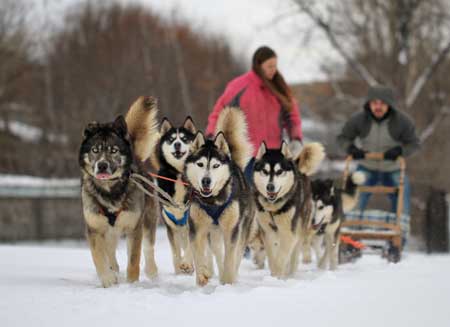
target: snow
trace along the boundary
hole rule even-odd
[[[390,264],[373,254],[364,254],[362,259],[351,264],[340,265],[336,272],[319,271],[312,265],[303,266],[294,278],[283,281],[270,277],[268,270],[256,270],[248,259],[241,265],[239,281],[234,285],[220,285],[215,277],[205,289],[197,287],[193,276],[177,276],[173,273],[169,248],[164,229],[158,229],[156,253],[160,274],[157,280],[151,281],[142,275],[141,281],[131,285],[126,283],[123,271],[119,286],[106,289],[100,287],[86,242],[73,242],[27,243],[0,246],[0,319],[2,327],[19,326],[159,326],[255,326],[400,326],[448,326],[450,321],[448,306],[450,302],[450,255],[427,255],[414,252],[407,253],[399,264]],[[118,258],[123,270],[127,258],[124,241],[119,247]]]

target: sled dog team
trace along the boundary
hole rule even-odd
[[[344,210],[355,205],[357,194],[355,185],[363,182],[363,176],[353,175],[343,189],[336,188],[332,180],[311,180],[310,176],[315,172],[325,155],[323,147],[320,143],[305,144],[299,154],[290,153],[287,144],[283,142],[280,149],[269,149],[262,143],[254,159],[251,183],[246,180],[244,172],[251,159],[252,147],[248,140],[245,116],[239,108],[227,107],[221,112],[213,138],[206,138],[196,127],[192,119],[188,116],[182,126],[174,126],[166,119],[157,124],[157,100],[152,97],[140,97],[132,104],[125,117],[120,116],[112,123],[90,123],[85,128],[79,154],[82,182],[81,191],[87,238],[97,273],[103,287],[110,287],[118,282],[119,267],[115,255],[119,237],[126,235],[128,256],[127,279],[131,283],[139,279],[142,245],[145,258],[145,273],[150,278],[156,277],[158,272],[154,256],[156,227],[160,216],[165,225],[172,252],[175,274],[195,274],[197,284],[204,287],[216,273],[221,283],[231,284],[237,281],[240,263],[247,247],[251,249],[254,263],[260,268],[264,267],[266,259],[272,276],[285,279],[297,272],[300,256],[306,262],[311,262],[311,247],[317,255],[319,268],[337,269],[339,233]]]

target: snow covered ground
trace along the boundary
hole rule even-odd
[[[245,260],[241,266],[239,282],[235,285],[221,286],[215,277],[206,288],[197,288],[193,276],[177,276],[173,275],[169,247],[164,229],[158,229],[157,258],[160,274],[155,282],[142,277],[140,282],[130,285],[125,282],[123,273],[121,284],[106,290],[99,286],[86,242],[56,242],[40,244],[30,243],[0,246],[0,327],[19,326],[193,326],[309,326],[397,326],[450,326],[450,255],[427,256],[419,253],[407,253],[400,264],[389,264],[377,255],[367,254],[356,263],[342,265],[337,272],[317,271],[313,265],[303,266],[294,278],[284,281],[272,278],[267,270],[256,270],[249,260]],[[125,246],[123,242],[119,248],[118,259],[123,272],[126,260]]]

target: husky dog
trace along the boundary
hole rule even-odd
[[[118,282],[118,276],[119,268],[115,254],[119,237],[123,234],[127,235],[128,255],[127,280],[131,282],[139,280],[141,247],[144,229],[149,243],[147,247],[153,249],[156,220],[156,214],[153,201],[146,197],[130,180],[131,173],[139,171],[141,163],[149,157],[155,144],[157,132],[156,116],[157,112],[156,99],[149,97],[140,97],[130,108],[125,118],[121,115],[113,123],[90,123],[83,132],[83,139],[79,153],[79,161],[82,178],[81,193],[87,236],[96,270],[103,287],[109,287]],[[156,270],[153,254],[146,261],[146,270],[153,274]]]
[[[158,179],[158,186],[171,196],[174,201],[180,205],[179,207],[172,206],[167,204],[161,204],[161,208],[163,220],[167,228],[167,232],[172,251],[173,263],[176,274],[184,273],[191,274],[193,271],[193,261],[191,249],[189,243],[188,227],[187,222],[190,210],[182,205],[188,202],[189,191],[187,186],[183,179],[184,167],[185,161],[189,154],[191,144],[195,137],[196,128],[191,118],[188,116],[182,126],[177,128],[172,126],[168,119],[164,119],[160,127],[160,133],[161,137],[157,147],[158,175],[169,178],[177,181],[175,182],[163,179]]]
[[[340,237],[340,227],[344,217],[344,212],[351,210],[356,205],[358,196],[357,185],[363,184],[365,180],[365,175],[360,172],[355,172],[347,181],[344,190],[335,187],[333,180],[329,179],[324,180],[318,179],[311,182],[313,197],[312,201],[313,205],[311,216],[310,232],[308,236],[308,243],[312,243],[314,249],[318,260],[318,267],[322,269],[326,268],[327,260],[331,270],[337,269],[338,260]],[[321,256],[320,248],[323,242],[326,248]],[[305,261],[311,261],[307,256]],[[311,247],[307,245],[307,251]],[[311,255],[306,252],[306,256]]]
[[[255,188],[255,195],[257,210],[256,216],[264,236],[264,246],[267,253],[269,267],[272,276],[279,278],[285,278],[296,272],[298,265],[298,258],[302,244],[301,239],[306,232],[311,203],[311,193],[308,175],[314,172],[324,157],[324,150],[322,145],[318,143],[307,144],[302,150],[298,159],[292,157],[287,144],[283,142],[280,149],[267,149],[265,143],[261,144],[255,159],[253,177]]]
[[[197,285],[203,286],[207,284],[213,273],[211,252],[215,257],[218,269],[220,282],[224,284],[230,284],[235,282],[244,250],[253,231],[254,225],[254,204],[249,185],[246,182],[243,172],[250,159],[252,147],[248,140],[246,123],[244,113],[238,108],[227,107],[221,111],[218,121],[214,140],[205,139],[202,133],[198,133],[191,147],[191,155],[186,159],[185,170],[185,176],[195,192],[191,203],[189,223],[190,240],[193,251]]]

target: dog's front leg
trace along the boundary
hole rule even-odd
[[[145,264],[145,272],[148,278],[152,279],[156,277],[158,273],[158,269],[155,260],[154,248],[155,246],[156,230],[158,218],[158,210],[157,205],[153,199],[146,198],[146,203],[144,216],[143,237],[144,248]]]
[[[238,249],[237,238],[234,238],[232,233],[224,231],[224,249],[225,249],[223,265],[224,265],[223,272],[223,276],[221,279],[221,284],[233,284],[236,280],[238,262]]]
[[[333,237],[327,233],[326,232],[324,236],[325,244],[325,249],[323,254],[318,264],[318,268],[322,269],[326,269],[327,264],[329,260],[332,250]]]
[[[194,270],[193,261],[192,251],[189,242],[188,228],[189,227],[185,226],[184,227],[180,229],[178,236],[179,236],[179,241],[181,248],[183,252],[182,259],[180,263],[179,268],[183,273],[188,274],[192,274]]]
[[[338,266],[339,249],[340,241],[340,234],[341,233],[337,232],[331,236],[332,240],[331,250],[330,261],[330,269],[332,270],[336,270]]]
[[[294,249],[296,242],[296,238],[294,234],[289,230],[284,232],[280,237],[278,253],[275,260],[275,270],[277,277],[283,278],[287,277],[289,270],[291,261],[292,253]]]
[[[201,286],[205,286],[209,281],[211,274],[210,270],[208,266],[208,260],[207,256],[208,252],[208,239],[207,241],[209,225],[203,223],[201,224],[195,222],[191,215],[191,217],[189,220],[190,242],[193,254],[196,275],[196,279],[197,285]]]
[[[321,250],[323,242],[323,235],[314,235],[312,241],[312,247],[314,250],[316,258],[316,262],[320,262],[319,261],[322,255],[322,250]]]
[[[302,246],[301,244],[301,240],[297,240],[297,242],[296,242],[293,250],[292,253],[289,265],[288,274],[290,276],[294,275],[297,272],[299,263],[299,258]]]
[[[214,228],[210,233],[210,246],[215,258],[216,258],[217,267],[219,272],[219,279],[222,280],[223,278],[224,268],[223,251],[224,243],[223,236],[221,232],[218,228]]]
[[[181,249],[178,240],[177,235],[179,232],[176,227],[171,227],[170,225],[166,225],[167,237],[168,235],[169,243],[171,248],[173,265],[174,266],[175,274],[179,274],[183,272],[180,270],[181,254]]]
[[[239,263],[238,256],[238,249],[241,236],[241,232],[239,222],[239,208],[236,204],[229,207],[221,218],[219,223],[223,234],[224,244],[223,278],[221,278],[221,284],[231,284],[235,282]]]
[[[140,263],[142,244],[143,233],[142,224],[142,219],[137,225],[133,231],[127,233],[127,242],[128,258],[127,277],[127,281],[131,283],[139,280],[140,268]]]
[[[302,245],[303,253],[303,257],[302,261],[304,264],[308,264],[312,262],[311,250],[312,232],[307,232],[303,240],[303,247]]]
[[[116,273],[111,269],[108,258],[107,250],[107,242],[105,238],[105,234],[91,230],[88,226],[87,229],[87,236],[92,256],[96,269],[98,275],[103,287],[107,288],[115,284],[117,284],[118,280]]]
[[[110,267],[114,272],[119,273],[119,266],[116,257],[116,252],[118,243],[120,236],[118,233],[109,233],[105,235],[106,243],[106,249]]]

